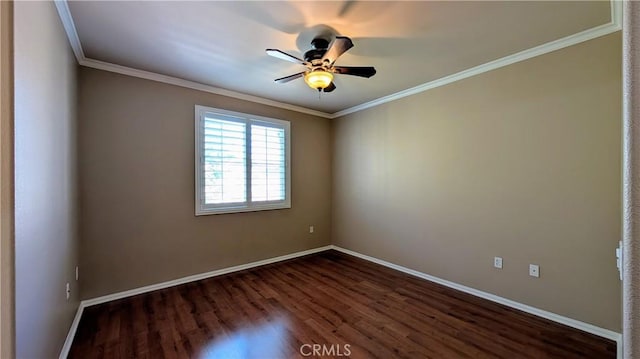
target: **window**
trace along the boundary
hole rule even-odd
[[[290,123],[286,121],[200,106],[195,106],[196,164],[196,215],[228,213],[290,208]]]

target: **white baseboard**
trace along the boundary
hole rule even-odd
[[[81,302],[79,305],[72,323],[66,338],[59,356],[59,359],[66,359],[69,353],[72,344],[83,312],[84,307]]]
[[[66,359],[70,349],[78,327],[84,308],[95,305],[140,294],[175,286],[204,279],[231,273],[295,258],[324,251],[331,249],[330,245],[325,246],[258,261],[203,273],[189,276],[173,280],[151,285],[133,289],[108,295],[81,301],[75,317],[64,344],[60,354],[59,359]]]
[[[337,246],[331,245],[332,249],[396,270],[454,289],[485,299],[516,309],[577,329],[611,340],[616,341],[618,348],[618,355],[620,358],[621,352],[621,334],[616,332],[587,323],[550,312],[527,305],[502,297],[449,281],[421,272],[408,268]]]
[[[272,258],[185,277],[152,285],[142,287],[81,301],[79,307],[60,354],[60,359],[66,359],[72,344],[84,308],[90,306],[170,287],[204,279],[262,266],[332,249],[399,271],[433,282],[516,309],[614,341],[617,343],[617,356],[621,359],[622,351],[622,341],[621,334],[616,332],[540,309],[517,302],[492,294],[449,281],[414,270],[337,246],[333,245],[321,247]]]
[[[321,247],[267,259],[221,269],[199,274],[189,276],[173,280],[155,284],[129,290],[82,301],[85,307],[99,304],[115,300],[166,288],[230,273],[248,269],[287,260],[299,257],[324,251],[331,249],[330,245]]]

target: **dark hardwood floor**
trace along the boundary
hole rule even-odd
[[[583,332],[334,251],[322,253],[241,272],[204,280],[86,308],[71,349],[69,358],[284,358],[307,357],[396,358],[615,358],[616,343]]]

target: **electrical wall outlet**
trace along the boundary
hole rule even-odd
[[[309,233],[314,233],[314,227],[315,226],[311,225],[309,227]]]
[[[500,269],[504,268],[503,267],[503,259],[500,257],[494,257],[494,267]]]
[[[67,281],[65,289],[66,291],[66,299],[69,300],[70,298],[70,292],[71,294],[70,285]]]
[[[529,274],[530,276],[538,278],[540,275],[539,266],[534,264],[530,264],[529,267]]]

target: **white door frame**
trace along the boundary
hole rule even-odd
[[[628,359],[640,358],[640,2],[634,1],[624,1],[623,18],[623,264],[622,268],[623,284],[623,358]]]

